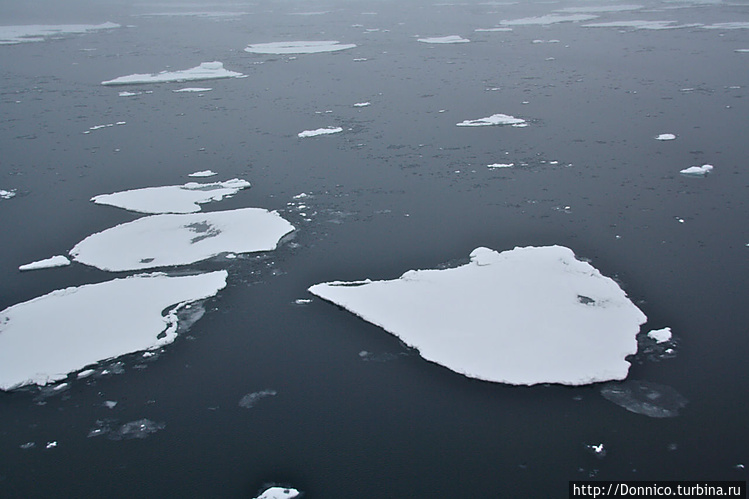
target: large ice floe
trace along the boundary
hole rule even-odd
[[[230,197],[243,189],[250,187],[250,183],[240,179],[234,179],[223,182],[203,183],[191,182],[181,185],[151,187],[94,196],[91,200],[97,204],[115,206],[132,211],[151,214],[174,213],[191,213],[201,211],[201,205],[213,201],[219,201],[226,197]]]
[[[70,251],[70,255],[78,262],[109,271],[127,271],[169,266],[184,265],[211,258],[223,253],[242,253],[274,250],[282,237],[295,229],[276,212],[258,208],[245,208],[235,210],[189,214],[163,214],[147,216],[128,223],[124,223],[89,236],[80,242]]]
[[[153,74],[134,74],[120,77],[110,80],[101,82],[102,85],[112,86],[117,85],[156,83],[196,81],[214,79],[244,77],[242,73],[226,70],[221,62],[215,61],[211,62],[204,62],[196,67],[184,70],[180,70],[171,72],[165,71]]]
[[[471,41],[458,35],[448,35],[450,36],[437,37],[419,38],[417,41],[424,43],[435,44],[444,44],[467,43]]]
[[[58,37],[73,34],[79,34],[115,28],[119,28],[121,25],[107,21],[106,23],[95,25],[80,24],[68,25],[28,25],[6,26],[0,26],[0,45],[9,44],[16,44],[26,42],[35,42],[42,41],[50,37]]]
[[[528,125],[525,120],[504,114],[494,114],[494,115],[487,117],[474,120],[466,120],[456,124],[456,126],[471,127],[501,125],[510,125],[516,127],[523,127]]]
[[[253,44],[249,45],[244,49],[246,52],[260,54],[304,54],[330,52],[344,50],[356,47],[356,44],[342,44],[338,41],[293,41],[289,42],[277,42]]]
[[[521,385],[548,383],[578,385],[626,378],[630,364],[625,358],[637,351],[636,335],[647,318],[627,297],[624,291],[611,279],[604,276],[590,264],[576,259],[572,250],[559,246],[518,248],[500,253],[486,248],[477,248],[471,254],[470,263],[451,269],[408,271],[398,279],[387,281],[328,282],[311,286],[309,290],[312,294],[338,305],[397,336],[408,345],[417,349],[422,357],[466,376],[490,381]]]
[[[134,276],[101,283],[63,289],[8,308],[0,312],[0,389],[7,390],[30,384],[42,385],[65,378],[68,374],[100,361],[139,351],[158,348],[175,340],[178,326],[177,311],[186,304],[213,296],[226,285],[227,271],[218,271],[195,275],[172,277],[160,273]]]
[[[579,22],[591,20],[597,18],[597,15],[581,14],[574,14],[564,15],[550,14],[544,16],[524,18],[511,20],[503,20],[498,24],[505,26],[545,25],[567,22]]]

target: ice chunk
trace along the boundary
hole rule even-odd
[[[680,173],[686,176],[703,176],[707,175],[711,170],[712,172],[714,166],[707,164],[700,166],[692,166],[686,169],[680,170]]]
[[[329,52],[344,50],[356,47],[356,44],[342,44],[338,41],[293,41],[291,42],[277,42],[252,44],[244,49],[247,52],[261,54],[303,54]]]
[[[628,380],[621,383],[610,383],[603,386],[600,391],[603,397],[628,411],[656,418],[676,417],[680,409],[684,408],[688,402],[684,397],[671,387],[645,381],[635,380]]]
[[[55,267],[66,266],[70,264],[70,260],[66,257],[62,255],[57,255],[52,257],[19,266],[19,270],[24,271]]]
[[[94,363],[133,352],[157,348],[176,339],[177,321],[176,311],[184,304],[213,296],[226,285],[227,272],[222,270],[198,275],[172,277],[162,274],[149,274],[59,290],[23,303],[12,306],[0,312],[0,389],[7,390],[29,384],[43,385],[66,377],[68,373],[74,372]],[[162,312],[170,308],[165,316]]]
[[[474,120],[466,120],[457,124],[457,126],[474,127],[480,126],[503,125],[521,126],[526,124],[525,120],[508,115],[502,114],[495,114],[491,116]]]
[[[302,132],[298,133],[298,137],[303,138],[312,137],[337,133],[344,131],[341,127],[334,127],[330,126],[332,127],[323,128],[312,130],[306,130]]]
[[[267,489],[260,494],[256,499],[290,499],[298,497],[301,493],[297,489],[291,488],[282,487],[274,486]]]
[[[203,62],[199,66],[189,69],[170,72],[164,71],[154,74],[135,74],[116,78],[112,80],[102,81],[101,85],[120,85],[152,83],[178,82],[238,77],[245,76],[241,73],[235,72],[224,69],[222,62],[215,61],[213,62]]]
[[[190,177],[208,177],[217,175],[217,173],[212,171],[213,170],[202,170],[204,171],[200,171],[194,172],[188,175]]]
[[[35,42],[42,41],[48,37],[58,37],[71,34],[78,34],[108,29],[118,28],[121,25],[109,22],[97,25],[87,25],[83,24],[71,25],[32,25],[10,26],[0,26],[0,45],[9,44],[16,44],[24,42]]]
[[[486,166],[489,168],[493,168],[491,169],[498,168],[510,168],[514,166],[514,163],[493,163],[495,164],[490,164]]]
[[[354,107],[365,107],[370,106],[371,103],[369,102],[359,102],[361,103],[356,103],[355,102]]]
[[[654,138],[657,140],[664,141],[668,141],[676,139],[676,134],[665,133],[664,134],[660,134]]]
[[[246,394],[239,400],[238,405],[241,407],[249,409],[255,406],[258,401],[264,398],[277,395],[277,391],[270,389],[267,389],[260,391]]]
[[[661,329],[657,330],[653,330],[647,333],[647,336],[653,339],[658,343],[662,343],[667,342],[671,340],[672,334],[670,327],[668,327]]]
[[[16,189],[6,190],[0,189],[0,199],[9,199],[15,196],[16,196]]]
[[[467,43],[471,41],[469,40],[457,35],[451,35],[447,36],[439,37],[419,38],[417,41],[425,43],[436,44],[446,44],[463,43]]]
[[[558,246],[517,248],[500,253],[486,248],[478,248],[472,252],[470,263],[451,269],[408,271],[398,279],[385,281],[332,282],[315,285],[308,289],[312,294],[334,303],[383,328],[418,350],[422,357],[466,376],[491,381],[515,384],[557,383],[575,385],[625,378],[630,364],[624,359],[637,351],[636,335],[647,318],[628,298],[619,286],[588,263],[577,260],[570,249]]]
[[[201,210],[200,205],[213,201],[220,201],[225,197],[229,197],[250,186],[249,182],[235,178],[224,182],[202,183],[191,182],[181,185],[150,187],[95,196],[90,200],[98,204],[114,206],[132,211],[151,214],[170,213],[193,213]]]
[[[226,252],[241,253],[274,250],[282,237],[295,229],[277,213],[257,208],[245,208],[235,210],[193,214],[171,214],[153,215],[119,225],[87,237],[73,248],[69,253],[76,261],[110,271],[138,270],[166,266],[184,265],[214,257]]]
[[[194,87],[189,87],[185,88],[171,90],[174,91],[172,92],[179,93],[185,92],[190,93],[203,92],[207,92],[212,90],[212,88]]]
[[[543,16],[524,18],[512,20],[503,20],[499,23],[504,26],[542,25],[552,24],[566,22],[578,22],[591,20],[596,18],[599,16],[584,14],[578,14],[562,15],[551,14]]]
[[[678,21],[657,21],[633,20],[631,21],[615,21],[611,22],[595,23],[583,25],[583,27],[608,27],[638,30],[654,30],[677,29],[703,26],[699,23],[687,24],[676,24]]]

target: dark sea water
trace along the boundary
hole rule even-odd
[[[204,206],[204,212],[252,206],[279,210],[298,230],[274,252],[200,262],[189,270],[229,270],[228,286],[205,304],[206,314],[154,360],[133,354],[100,365],[112,373],[72,381],[53,396],[34,388],[0,393],[0,497],[255,497],[266,484],[291,485],[312,498],[566,497],[568,480],[746,480],[749,461],[749,162],[749,53],[749,29],[638,30],[582,27],[587,22],[513,27],[510,32],[474,32],[508,19],[546,15],[564,7],[613,5],[609,1],[488,3],[265,1],[245,4],[0,1],[0,25],[119,22],[120,29],[0,47],[0,189],[16,189],[16,197],[0,200],[0,310],[60,288],[110,280],[114,275],[81,265],[20,273],[18,265],[66,252],[87,235],[140,216],[89,202],[93,195],[135,188],[185,183],[190,172],[212,168],[220,180],[241,177],[254,185],[230,199]],[[598,385],[516,387],[468,379],[427,361],[382,330],[318,298],[305,305],[307,286],[327,280],[394,279],[409,269],[432,268],[462,260],[478,245],[500,250],[554,244],[567,246],[619,283],[649,318],[642,330],[672,327],[676,356],[637,354],[628,378],[671,388],[690,402],[675,417],[655,418],[630,412],[602,397]],[[656,20],[706,24],[749,21],[749,3],[735,2],[696,3],[646,0],[638,11],[602,13],[593,21]],[[214,59],[248,78],[107,88],[99,82],[130,74],[186,69]],[[335,39],[358,47],[340,52],[292,56],[246,54],[248,43]],[[525,118],[529,127],[458,128],[456,123],[499,113]],[[142,14],[193,11],[248,12],[240,17],[146,16]],[[466,36],[472,43],[442,45],[418,43],[415,36]],[[297,132],[329,126],[343,126],[341,134],[299,140]],[[705,178],[684,178],[680,169],[710,163],[716,168]],[[201,95],[170,90],[194,86],[214,89]],[[125,125],[82,133],[95,125],[126,121]],[[601,459],[586,446],[603,443],[607,454]],[[303,217],[293,196],[307,192]],[[140,434],[124,424],[149,420]],[[653,140],[660,133],[678,134],[674,142]],[[507,162],[515,168],[490,170],[486,165]],[[121,90],[151,92],[119,98]]]

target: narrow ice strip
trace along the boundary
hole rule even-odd
[[[701,28],[708,29],[720,29],[724,30],[741,29],[749,29],[749,22],[726,22],[722,23],[718,23],[710,25],[705,25]]]
[[[734,52],[741,53],[749,53],[749,49],[735,49]]]
[[[134,84],[157,83],[191,81],[240,77],[244,77],[242,73],[226,70],[221,62],[215,61],[211,62],[203,62],[199,66],[189,69],[171,72],[163,71],[159,73],[151,74],[135,74],[116,78],[112,80],[102,81],[101,85],[123,85]]]
[[[120,28],[119,24],[107,22],[102,24],[96,25],[77,24],[71,25],[28,25],[6,26],[0,26],[0,45],[9,44],[16,44],[26,42],[38,42],[50,37],[57,37],[74,34],[80,34],[109,29]]]
[[[260,494],[256,499],[290,499],[294,498],[299,497],[300,493],[297,489],[291,488],[279,487],[275,486],[267,489]]]
[[[358,103],[356,103],[355,102],[354,107],[366,107],[370,106],[371,103],[369,102],[362,102]]]
[[[569,7],[555,10],[555,12],[568,13],[603,13],[620,12],[638,10],[645,7],[642,5],[600,5],[598,6],[587,6]]]
[[[714,166],[707,164],[700,166],[692,166],[688,168],[684,169],[680,171],[681,174],[687,176],[704,176],[713,170]]]
[[[42,385],[65,378],[69,374],[92,364],[133,352],[156,349],[174,341],[177,335],[177,310],[188,303],[213,296],[226,285],[227,271],[221,271],[190,276],[170,277],[163,274],[140,275],[101,283],[63,289],[8,308],[0,312],[0,389],[7,390],[30,384]]]
[[[452,269],[408,271],[398,279],[387,281],[331,282],[314,285],[308,289],[314,295],[338,305],[395,335],[408,345],[417,349],[422,357],[466,376],[489,381],[521,385],[548,383],[579,385],[626,378],[630,364],[625,358],[637,351],[636,335],[647,318],[627,297],[614,280],[604,276],[590,264],[576,259],[572,250],[559,246],[518,248],[500,253],[486,248],[477,248],[471,254],[471,263]]]
[[[313,130],[306,130],[296,134],[301,138],[315,137],[316,136],[333,134],[342,132],[344,130],[340,127],[330,127],[326,128],[322,128]]]
[[[137,17],[187,17],[210,18],[236,18],[251,14],[247,12],[217,11],[190,11],[186,12],[157,12],[137,15]]]
[[[467,43],[471,41],[458,35],[448,35],[450,36],[421,38],[417,39],[418,42],[434,44],[446,44],[463,43]]]
[[[64,266],[70,265],[70,260],[66,257],[62,255],[57,255],[52,257],[45,259],[33,262],[19,266],[19,271],[25,271]]]
[[[501,168],[510,168],[514,167],[514,163],[493,163],[495,164],[491,164],[487,165],[487,167],[492,169]]]
[[[660,134],[654,138],[657,140],[664,141],[676,140],[676,135],[674,134],[667,133],[663,134]]]
[[[151,214],[174,213],[193,213],[202,210],[200,205],[214,201],[219,201],[226,197],[232,196],[243,189],[249,188],[251,184],[245,180],[233,179],[224,182],[204,183],[191,182],[181,185],[151,187],[95,196],[90,200],[97,204],[113,206],[136,212]]]
[[[479,28],[473,30],[476,32],[511,32],[513,28],[503,27],[494,27],[492,28]]]
[[[460,123],[457,123],[456,126],[471,127],[501,125],[524,126],[527,124],[525,120],[504,114],[495,114],[491,116],[474,120],[466,120]]]
[[[567,22],[579,22],[591,20],[600,17],[596,15],[581,14],[559,15],[552,14],[543,16],[523,18],[512,20],[503,20],[498,24],[505,26],[545,25]]]
[[[16,196],[16,189],[6,190],[0,189],[0,199],[10,199]]]
[[[251,44],[244,49],[246,52],[260,54],[307,54],[314,53],[331,52],[349,49],[356,47],[356,44],[342,44],[338,41],[294,41],[290,42],[278,42]]]
[[[118,94],[121,97],[130,97],[140,95],[144,92],[135,92],[123,91]]]
[[[631,21],[618,21],[587,24],[581,26],[591,28],[617,28],[639,30],[655,30],[678,29],[703,26],[699,23],[685,24],[676,24],[678,21],[657,21],[633,20]]]
[[[646,334],[648,337],[655,340],[658,343],[662,343],[670,341],[672,337],[672,333],[670,327],[667,327],[662,329],[656,330],[652,330]]]
[[[294,227],[277,213],[257,208],[246,208],[234,210],[205,213],[152,215],[119,225],[87,237],[69,252],[75,261],[107,271],[126,271],[171,266],[185,265],[211,258],[223,253],[244,253],[274,250],[282,237],[293,231]]]
[[[190,93],[207,92],[212,90],[212,88],[191,87],[187,87],[189,88],[175,89],[171,91],[177,93],[181,93],[185,92]]]
[[[199,178],[215,176],[218,173],[211,171],[213,170],[201,170],[203,171],[197,171],[187,175],[190,177]]]

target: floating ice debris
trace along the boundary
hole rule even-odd
[[[25,443],[20,445],[19,447],[24,450],[32,449],[36,446],[35,442],[27,442]]]
[[[57,255],[52,257],[19,266],[19,270],[24,271],[32,270],[55,267],[66,266],[71,263],[69,259],[61,255]]]
[[[202,170],[204,171],[200,171],[194,172],[188,175],[190,177],[199,178],[204,177],[208,177],[217,175],[217,173],[212,171],[213,170]]]
[[[302,132],[298,133],[298,137],[303,138],[312,137],[337,133],[344,131],[341,127],[331,127],[312,130],[306,130]]]
[[[643,9],[643,5],[605,5],[603,6],[594,6],[572,7],[558,9],[554,12],[573,13],[600,13],[619,12]]]
[[[51,442],[47,442],[45,448],[47,449],[51,449],[57,447],[58,443],[57,441],[49,441]]]
[[[491,169],[498,168],[510,168],[514,166],[514,163],[493,163],[495,164],[490,164],[486,166],[489,168],[493,168]]]
[[[653,330],[647,333],[647,336],[653,339],[658,343],[662,343],[667,342],[671,339],[672,333],[670,327],[668,327],[661,329],[657,330]]]
[[[508,32],[512,31],[512,28],[504,27],[495,27],[491,28],[478,28],[473,31],[477,32]]]
[[[356,47],[356,44],[342,44],[338,41],[294,41],[290,42],[277,42],[254,44],[248,46],[244,50],[249,53],[266,54],[305,54],[337,51],[344,50]]]
[[[749,22],[725,22],[723,23],[718,23],[710,25],[705,25],[701,28],[708,29],[749,29]]]
[[[115,401],[105,401],[103,404],[103,406],[109,408],[109,409],[113,409],[117,404],[119,402]]]
[[[267,489],[254,499],[290,499],[298,497],[301,493],[297,489],[291,488],[282,487],[274,486]]]
[[[200,205],[213,201],[219,201],[226,197],[232,196],[241,190],[250,187],[250,183],[244,180],[233,179],[224,182],[204,183],[189,182],[183,185],[151,187],[100,195],[90,198],[93,203],[118,207],[132,211],[151,214],[170,213],[193,213],[201,210]]]
[[[446,44],[463,43],[467,43],[471,41],[469,40],[457,35],[448,35],[450,36],[439,37],[419,38],[417,41],[425,43],[436,44]]]
[[[712,172],[714,166],[707,164],[700,166],[692,166],[686,169],[680,170],[680,173],[686,176],[692,176],[699,177],[707,175],[711,170]]]
[[[502,20],[499,24],[506,26],[542,25],[552,24],[566,22],[578,22],[591,20],[597,18],[597,15],[576,14],[564,15],[559,15],[552,14],[544,16],[524,18],[512,20]]]
[[[91,127],[90,126],[88,130],[83,132],[84,134],[88,134],[92,131],[113,127],[117,125],[118,126],[124,125],[127,123],[123,121],[119,122],[106,124],[96,125]]]
[[[190,87],[178,89],[171,90],[176,93],[181,93],[185,92],[190,93],[207,92],[212,90],[212,88]]]
[[[628,380],[621,383],[610,383],[603,386],[600,391],[602,396],[608,400],[631,412],[655,418],[678,417],[679,410],[685,407],[688,401],[671,387],[645,381],[635,380]]]
[[[102,81],[101,85],[118,85],[173,82],[193,81],[225,78],[240,77],[245,76],[241,73],[235,72],[224,69],[223,63],[216,61],[212,62],[203,62],[198,66],[190,69],[171,72],[164,71],[154,74],[135,74],[116,78],[112,80]]]
[[[361,103],[356,103],[355,102],[354,107],[365,107],[370,106],[371,103],[369,102],[359,102]]]
[[[71,25],[31,25],[9,26],[0,26],[0,45],[42,41],[46,38],[51,37],[58,37],[71,34],[79,34],[108,29],[118,28],[121,25],[109,22],[97,25],[87,25],[83,24]]]
[[[165,428],[166,424],[155,422],[149,419],[142,419],[123,424],[116,432],[109,432],[109,438],[113,440],[134,439],[142,439],[146,438],[152,434]]]
[[[293,302],[297,305],[305,305],[310,303],[313,301],[310,299],[297,299]]]
[[[457,126],[474,127],[481,126],[504,125],[511,125],[516,127],[521,126],[525,126],[525,120],[508,115],[502,114],[495,114],[491,116],[474,120],[466,120],[457,124]]]
[[[583,27],[596,28],[604,28],[608,27],[628,29],[639,30],[654,30],[677,29],[703,26],[700,24],[676,24],[678,21],[655,21],[633,20],[631,21],[618,21],[588,24],[582,25]]]
[[[587,450],[600,459],[604,458],[606,456],[607,452],[605,448],[603,443],[598,444],[588,444],[585,446]]]
[[[15,196],[16,196],[16,189],[6,190],[0,189],[0,199],[9,199]]]
[[[295,229],[277,213],[258,208],[245,208],[236,210],[189,214],[167,214],[144,217],[89,236],[75,246],[69,253],[76,261],[110,271],[138,270],[166,266],[184,265],[214,257],[227,252],[242,253],[274,250],[282,237]]]
[[[475,248],[468,264],[450,269],[408,271],[398,279],[387,281],[330,282],[315,285],[308,289],[312,294],[336,304],[396,335],[407,344],[417,349],[422,357],[466,376],[491,381],[515,384],[557,383],[575,385],[625,378],[630,365],[624,358],[637,350],[636,334],[646,318],[612,279],[605,277],[590,264],[577,260],[570,249],[558,246],[517,248],[500,253],[486,248]]]
[[[277,391],[270,389],[260,391],[246,394],[239,400],[238,405],[241,407],[249,409],[255,406],[258,401],[264,398],[277,395]]]
[[[157,348],[174,341],[178,324],[176,312],[187,303],[213,296],[226,285],[227,271],[218,271],[199,275],[172,277],[161,274],[149,274],[59,290],[23,303],[12,306],[0,312],[0,389],[7,390],[30,384],[42,385],[65,378],[68,374],[100,361],[133,352]],[[170,308],[165,317],[162,311]]]
[[[137,91],[139,92],[136,92],[123,91],[118,93],[118,95],[121,97],[128,97],[140,95],[144,92]]]
[[[676,140],[676,135],[674,134],[667,133],[663,134],[660,134],[654,138],[657,140],[664,141]]]

